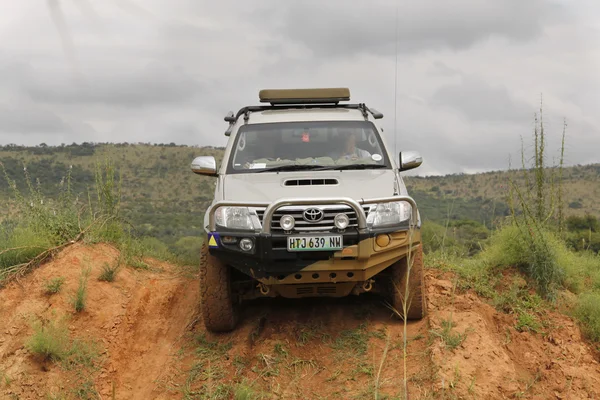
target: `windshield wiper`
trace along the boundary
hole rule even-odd
[[[330,166],[319,168],[319,170],[351,170],[370,169],[374,169],[387,168],[387,166],[386,165],[374,164],[350,164],[346,165],[340,165]]]
[[[303,165],[287,164],[289,165],[284,165],[262,169],[256,173],[270,172],[291,171],[308,170],[312,170],[324,168],[322,165],[317,165],[301,164]]]

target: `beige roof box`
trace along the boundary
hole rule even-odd
[[[311,89],[266,89],[260,90],[259,95],[260,101],[273,104],[293,104],[316,103],[337,103],[350,100],[350,92],[348,88],[315,88]]]

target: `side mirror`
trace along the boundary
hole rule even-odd
[[[212,156],[201,156],[196,158],[192,161],[191,168],[192,172],[200,175],[217,176],[216,163],[216,159]]]
[[[416,168],[421,165],[423,160],[421,156],[418,152],[414,151],[406,151],[400,153],[400,171],[404,171]]]

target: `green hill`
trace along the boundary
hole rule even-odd
[[[189,167],[192,160],[197,155],[213,155],[220,161],[223,149],[189,147],[185,146],[136,144],[85,144],[54,147],[28,147],[8,146],[0,147],[0,160],[4,165],[8,177],[16,181],[19,190],[27,191],[25,172],[38,184],[44,195],[53,196],[58,193],[61,181],[72,165],[71,175],[74,190],[83,204],[88,202],[88,188],[93,188],[95,164],[110,160],[120,172],[122,180],[121,188],[123,213],[141,233],[156,237],[170,244],[184,237],[201,235],[203,214],[210,201],[214,190],[214,179],[193,175]],[[1,179],[0,184],[0,199],[6,201],[11,195],[6,179]],[[92,200],[96,193],[91,193]]]
[[[456,174],[441,176],[422,177],[416,176],[405,177],[405,182],[410,192],[419,202],[422,215],[426,218],[436,221],[443,221],[448,215],[450,219],[469,219],[487,223],[493,218],[509,214],[508,197],[511,178],[522,188],[525,184],[522,171],[501,171],[473,174]],[[563,171],[563,203],[566,216],[590,214],[596,216],[600,216],[600,204],[596,200],[600,194],[600,164],[590,164],[592,165],[565,167]]]
[[[200,155],[214,155],[220,163],[224,149],[219,148],[179,146],[174,144],[155,145],[147,144],[97,144],[85,143],[54,147],[42,145],[35,147],[28,147],[11,145],[0,147],[0,160],[4,166],[8,177],[16,181],[20,190],[27,190],[25,172],[37,183],[44,194],[55,195],[59,190],[61,181],[71,166],[73,186],[84,205],[88,199],[88,188],[93,186],[95,164],[110,159],[122,174],[122,212],[142,234],[153,236],[171,245],[182,238],[201,235],[204,211],[210,202],[214,191],[214,179],[191,174],[189,166],[193,158]],[[509,173],[519,179],[520,173],[504,171],[470,175],[460,174],[430,177],[409,176],[405,178],[406,183],[419,205],[424,219],[439,222],[449,220],[473,220],[488,226],[494,218],[509,214],[507,199]],[[600,195],[600,164],[564,168],[564,198],[566,215],[600,215],[600,204],[594,200]],[[10,197],[10,190],[6,180],[0,179],[0,199],[4,204]],[[5,215],[9,208],[3,207]]]

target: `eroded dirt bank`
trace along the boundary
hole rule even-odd
[[[89,246],[75,245],[28,276],[0,290],[0,399],[78,398],[125,399],[237,398],[368,399],[380,392],[380,398],[404,398],[404,326],[390,317],[390,313],[376,296],[341,299],[290,301],[272,299],[250,303],[245,309],[243,322],[233,334],[213,335],[205,332],[198,315],[198,282],[195,276],[165,263],[150,261],[151,270],[120,269],[114,282],[100,282],[97,278],[105,264],[113,265],[119,254],[114,248],[104,245]],[[597,352],[583,340],[575,322],[561,314],[545,312],[543,333],[521,332],[515,329],[515,316],[502,313],[472,293],[458,293],[453,290],[452,275],[429,269],[426,279],[429,302],[429,319],[407,325],[406,377],[410,399],[456,398],[487,398],[578,399],[600,397],[600,371]],[[25,342],[31,337],[33,320],[55,320],[67,315],[70,338],[96,344],[97,355],[81,364],[43,360],[26,349]],[[71,299],[79,285],[82,269],[91,268],[88,280],[86,310],[75,313]],[[43,290],[48,280],[60,276],[66,278],[59,294],[47,295]]]

